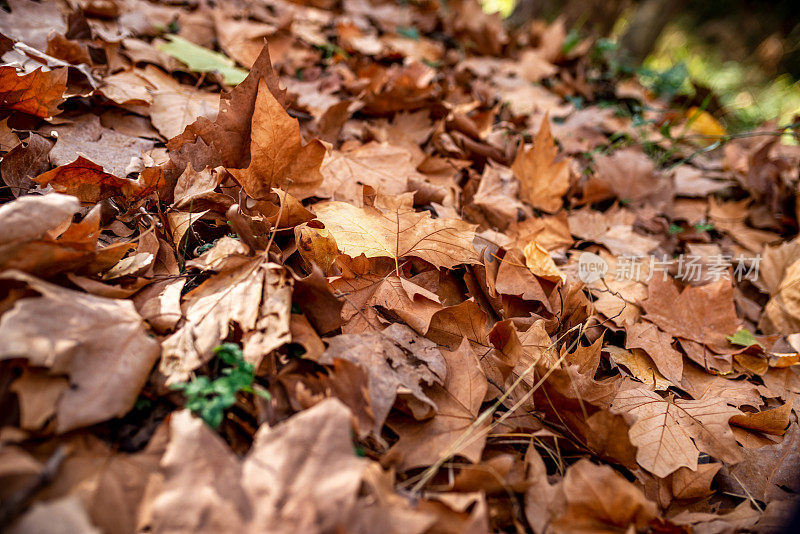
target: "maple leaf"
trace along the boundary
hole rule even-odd
[[[677,385],[681,381],[683,368],[683,356],[672,347],[673,337],[658,329],[655,325],[642,321],[626,326],[627,337],[625,347],[629,349],[636,348],[644,350],[654,362],[658,370],[668,379]]]
[[[413,192],[394,197],[377,196],[374,206],[356,207],[348,203],[335,201],[318,203],[313,207],[317,217],[334,237],[340,251],[353,258],[363,254],[368,258],[387,257],[394,259],[399,273],[399,259],[410,256],[420,258],[438,267],[451,268],[460,264],[477,262],[477,254],[472,244],[476,226],[456,219],[431,219],[429,212],[416,212],[413,208]]]
[[[55,191],[72,195],[78,198],[81,202],[96,203],[104,199],[119,195],[126,189],[130,189],[135,182],[105,172],[102,167],[81,156],[72,162],[55,168],[36,177],[34,181],[43,186],[51,185]]]
[[[335,358],[347,360],[360,365],[369,375],[369,397],[374,419],[374,435],[380,436],[381,429],[400,389],[409,391],[421,403],[428,406],[417,408],[420,418],[436,411],[437,406],[426,394],[422,388],[423,383],[429,386],[441,384],[446,374],[445,362],[439,350],[433,342],[421,337],[407,326],[396,323],[379,332],[369,332],[362,334],[343,334],[328,340],[328,348],[320,359],[320,363],[332,364]]]
[[[619,392],[612,403],[611,412],[622,415],[630,425],[629,436],[632,444],[637,447],[637,461],[644,468],[659,477],[665,477],[683,466],[696,470],[699,452],[705,452],[726,462],[735,463],[742,459],[741,452],[729,425],[731,417],[741,414],[739,410],[728,405],[724,398],[714,398],[702,400],[689,400],[662,398],[659,394],[644,388],[636,388]]]
[[[520,193],[523,199],[529,202],[533,207],[538,208],[550,213],[558,211],[562,205],[562,198],[567,192],[569,188],[569,160],[556,161],[558,150],[550,132],[549,120],[546,114],[540,129],[535,138],[533,147],[527,150],[521,147],[512,165],[512,170],[520,182]]]
[[[62,33],[67,32],[67,26],[56,2],[38,2],[31,0],[8,0],[7,4],[11,12],[4,12],[0,20],[0,31],[3,35],[21,41],[41,51],[46,51],[48,43],[48,36],[51,32]]]
[[[393,314],[420,333],[426,332],[434,314],[442,308],[437,295],[417,285],[412,281],[391,274],[391,266],[387,268],[381,269],[352,278],[344,276],[332,282],[332,287],[337,291],[344,303],[342,310],[342,318],[346,321],[342,328],[344,333],[358,333],[368,330],[381,328],[381,312]]]
[[[158,344],[146,334],[143,322],[131,302],[88,295],[56,286],[17,271],[7,271],[2,275],[5,282],[15,281],[24,283],[42,296],[19,300],[0,320],[0,333],[4,341],[0,354],[0,360],[12,358],[26,358],[31,366],[48,368],[59,374],[64,373],[70,376],[70,386],[55,398],[56,432],[64,432],[126,414],[133,406],[158,356]]]
[[[126,135],[102,126],[99,117],[92,115],[87,115],[71,123],[51,128],[59,135],[56,143],[49,155],[52,163],[56,165],[67,165],[74,162],[80,157],[102,167],[103,172],[122,178],[128,175],[127,169],[133,158],[139,158],[143,152],[151,149],[154,145],[153,141]]]
[[[259,199],[271,194],[274,187],[282,187],[296,197],[302,199],[313,195],[323,179],[319,169],[325,155],[325,148],[319,140],[313,140],[306,145],[302,144],[299,122],[288,114],[269,89],[267,81],[262,79],[258,85],[250,133],[250,164],[245,168],[229,168],[230,171],[250,197]]]
[[[179,330],[163,341],[160,368],[167,378],[167,385],[187,380],[190,372],[212,358],[214,349],[228,334],[229,324],[236,323],[244,333],[244,356],[249,363],[257,364],[262,356],[290,340],[289,325],[291,290],[280,266],[265,262],[263,257],[245,258],[211,277],[184,296],[185,302],[182,307],[186,322]]]
[[[181,84],[155,67],[149,65],[142,71],[137,71],[137,76],[153,86],[148,92],[152,101],[148,110],[149,115],[153,125],[163,136],[169,139],[181,134],[188,125],[192,123],[200,117],[205,117],[212,121],[218,113],[219,96],[197,90],[193,87]]]
[[[275,426],[265,425],[257,432],[251,450],[241,461],[207,425],[184,410],[170,419],[170,440],[161,462],[163,482],[146,503],[152,511],[151,526],[154,531],[197,530],[227,531],[232,527],[255,531],[261,530],[265,524],[278,531],[299,529],[305,532],[330,532],[343,524],[355,503],[362,476],[369,461],[353,454],[349,410],[337,399],[329,399]]]
[[[67,75],[67,69],[63,68],[45,71],[40,68],[23,75],[18,75],[15,67],[9,66],[0,66],[0,109],[14,110],[40,117],[50,117],[58,114],[62,111],[57,107],[63,100],[62,96],[66,89]]]
[[[278,78],[272,67],[267,46],[265,45],[245,80],[239,84],[229,93],[220,94],[219,112],[213,121],[203,115],[187,126],[181,134],[171,139],[167,145],[176,177],[182,173],[189,161],[195,170],[222,165],[228,168],[245,168],[250,160],[250,133],[261,81],[265,81],[270,92],[279,103],[283,104],[285,97],[285,91],[280,90]],[[269,100],[264,94],[260,98]]]
[[[372,187],[378,192],[385,195],[395,195],[405,193],[408,189],[409,178],[416,178],[420,181],[424,181],[424,177],[417,171],[409,151],[405,148],[384,143],[373,142],[345,151],[334,151],[327,155],[321,170],[324,180],[317,196],[356,203],[360,202],[361,192],[360,184],[365,184]]]
[[[736,313],[733,298],[733,289],[729,280],[723,280],[698,287],[687,287],[679,292],[677,285],[671,280],[666,280],[656,275],[649,283],[649,297],[642,302],[648,320],[656,324],[664,331],[674,336],[687,339],[704,345],[713,351],[722,354],[731,352],[727,336],[734,334],[739,328],[740,323]]]
[[[400,468],[405,469],[432,464],[447,452],[465,457],[473,463],[478,461],[486,439],[484,428],[478,428],[472,438],[464,440],[457,446],[459,439],[470,427],[477,417],[487,389],[488,384],[474,353],[465,339],[455,351],[442,353],[446,363],[446,377],[443,385],[434,387],[429,394],[431,399],[437,407],[437,413],[432,419],[423,422],[411,421],[404,419],[391,420],[387,423],[401,437],[388,454],[400,456]],[[454,451],[449,449],[455,445]]]
[[[583,458],[569,468],[563,482],[563,490],[566,501],[566,509],[563,515],[553,523],[553,531],[557,533],[584,532],[605,532],[628,529],[645,530],[648,524],[658,516],[656,504],[648,500],[640,489],[610,467],[605,465],[596,465]]]

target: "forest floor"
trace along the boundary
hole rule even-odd
[[[778,532],[792,514],[800,491],[800,375],[800,249],[797,202],[800,159],[797,124],[769,125],[729,135],[706,92],[664,99],[669,73],[656,74],[650,87],[612,74],[605,45],[577,36],[562,24],[534,21],[513,34],[474,0],[407,2],[313,0],[305,5],[282,0],[191,2],[9,0],[0,15],[0,229],[0,530],[16,533],[239,532],[469,533],[496,532]]]

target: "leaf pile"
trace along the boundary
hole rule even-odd
[[[800,150],[777,135],[728,136],[700,101],[667,103],[631,81],[611,79],[595,43],[569,35],[561,22],[534,21],[512,34],[473,0],[398,2],[363,0],[164,2],[137,0],[74,2],[11,0],[0,14],[0,176],[0,404],[0,525],[11,532],[166,532],[773,532],[790,516],[799,490],[800,247],[796,206]],[[586,262],[605,266],[603,277],[584,277]],[[626,276],[633,256],[641,258],[635,276]]]

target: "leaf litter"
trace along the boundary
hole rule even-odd
[[[512,33],[473,0],[408,4],[370,0],[183,3],[128,0],[80,3],[14,0],[1,13],[0,162],[0,320],[3,422],[0,428],[0,525],[14,532],[291,532],[771,532],[791,515],[800,487],[798,452],[800,248],[796,239],[799,149],[775,136],[730,136],[706,109],[701,123],[640,86],[608,84],[606,66],[589,38],[569,46],[563,22],[534,22]]]

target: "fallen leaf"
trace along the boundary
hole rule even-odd
[[[388,454],[399,457],[399,469],[406,470],[414,467],[430,465],[444,456],[461,456],[474,463],[479,460],[486,438],[486,424],[479,425],[473,429],[472,425],[477,419],[488,385],[477,359],[468,342],[464,340],[455,351],[443,353],[447,368],[443,385],[434,387],[428,395],[437,407],[437,414],[430,420],[421,422],[405,419],[390,419],[388,424],[400,437]]]
[[[562,198],[567,192],[569,188],[569,162],[565,160],[555,161],[558,151],[550,131],[549,121],[546,116],[541,127],[535,138],[533,147],[527,150],[521,147],[511,168],[520,182],[520,195],[534,207],[550,213],[558,211],[562,205]]]
[[[409,193],[396,197],[378,196],[374,206],[359,208],[343,202],[323,202],[315,205],[315,214],[334,237],[341,252],[355,258],[363,253],[367,258],[382,257],[393,258],[398,266],[401,258],[408,256],[418,257],[438,267],[450,268],[463,263],[473,263],[477,261],[477,255],[472,244],[475,226],[459,220],[445,219],[431,219],[429,212],[416,212],[412,204],[413,194]]]
[[[725,462],[734,463],[741,460],[742,452],[735,440],[729,425],[730,418],[741,413],[738,409],[730,407],[724,398],[716,398],[705,400],[687,400],[663,398],[658,394],[642,387],[619,392],[612,403],[611,411],[623,416],[630,425],[629,436],[632,444],[637,447],[637,461],[644,468],[662,479],[683,466],[696,471],[699,452],[705,452]]]
[[[651,323],[642,321],[628,325],[625,329],[627,333],[625,347],[629,349],[643,349],[655,364],[658,371],[675,384],[681,383],[683,368],[683,355],[672,347],[673,338]]]
[[[271,92],[267,82],[263,79],[259,82],[250,132],[250,165],[243,169],[233,168],[229,170],[250,196],[259,199],[271,194],[274,187],[285,189],[291,194],[300,199],[312,196],[323,180],[319,170],[325,154],[325,149],[320,141],[315,140],[303,145],[298,121],[287,114],[283,107]]]
[[[553,282],[561,281],[562,284],[566,283],[566,275],[558,269],[549,252],[537,242],[533,240],[524,248],[525,262],[527,267],[537,276]]]
[[[734,306],[732,285],[729,280],[723,280],[698,287],[687,287],[680,291],[673,280],[665,280],[658,276],[654,276],[649,285],[649,296],[642,304],[648,320],[654,323],[662,330],[676,337],[683,338],[702,344],[718,354],[731,353],[727,336],[735,333],[739,328],[740,323]]]
[[[326,350],[320,359],[320,363],[333,364],[334,359],[342,359],[358,364],[369,374],[369,397],[374,419],[373,433],[380,437],[382,427],[399,391],[408,391],[420,402],[427,405],[419,416],[424,416],[426,411],[431,413],[437,411],[437,406],[423,390],[423,384],[429,387],[435,384],[442,384],[446,374],[445,361],[435,344],[417,334],[408,327],[396,323],[379,332],[370,332],[362,334],[343,334],[330,339]]]
[[[63,16],[56,2],[45,1],[41,2],[30,0],[9,0],[7,4],[11,12],[5,12],[0,20],[0,31],[3,35],[23,42],[40,51],[46,51],[48,42],[48,36],[51,32],[63,34],[67,29]]]
[[[575,532],[604,532],[629,529],[644,530],[650,523],[658,518],[657,506],[646,498],[642,491],[608,466],[595,464],[585,459],[577,462],[567,470],[562,486],[566,501],[566,512],[552,524],[554,532],[562,533]]]
[[[5,342],[0,351],[0,359],[25,358],[31,366],[48,368],[52,374],[67,374],[71,385],[58,399],[56,410],[56,431],[60,433],[125,415],[133,406],[159,354],[158,343],[147,335],[143,322],[131,302],[93,296],[59,287],[19,272],[7,271],[1,276],[5,283],[22,283],[39,293],[39,297],[21,299],[0,318],[0,331]]]
[[[7,66],[0,66],[0,108],[18,111],[39,117],[49,117],[57,115],[62,111],[57,107],[64,100],[62,96],[66,90],[67,70],[63,68],[45,71],[40,68],[32,72],[21,75],[17,74],[15,67]]]
[[[57,133],[57,141],[50,153],[51,162],[56,165],[62,166],[74,163],[79,160],[87,160],[100,167],[103,172],[124,179],[128,173],[127,169],[133,158],[139,158],[144,151],[151,149],[155,145],[152,141],[139,138],[130,137],[101,126],[99,117],[90,114],[70,124],[51,128]]]
[[[259,530],[268,524],[270,529],[280,531],[299,529],[305,532],[323,533],[343,527],[355,504],[362,477],[369,462],[354,455],[350,433],[350,412],[338,400],[328,399],[274,427],[263,426],[256,435],[252,448],[242,462],[228,448],[222,439],[200,420],[183,410],[171,418],[170,441],[162,461],[163,481],[149,504],[151,511],[151,528],[158,532],[188,529],[194,531],[227,529],[234,525],[247,530]]]
[[[236,85],[242,82],[246,77],[248,72],[235,66],[234,62],[224,55],[195,44],[181,37],[171,34],[166,34],[167,42],[157,45],[158,49],[181,61],[192,71],[206,73],[211,72],[219,73],[227,85]]]
[[[163,341],[160,369],[167,378],[167,385],[187,380],[192,371],[211,359],[214,348],[227,337],[230,323],[235,323],[246,335],[244,342],[244,354],[247,361],[256,364],[268,352],[290,341],[289,324],[291,289],[281,267],[264,261],[260,256],[221,271],[185,295],[182,309],[185,322],[178,330]]]

